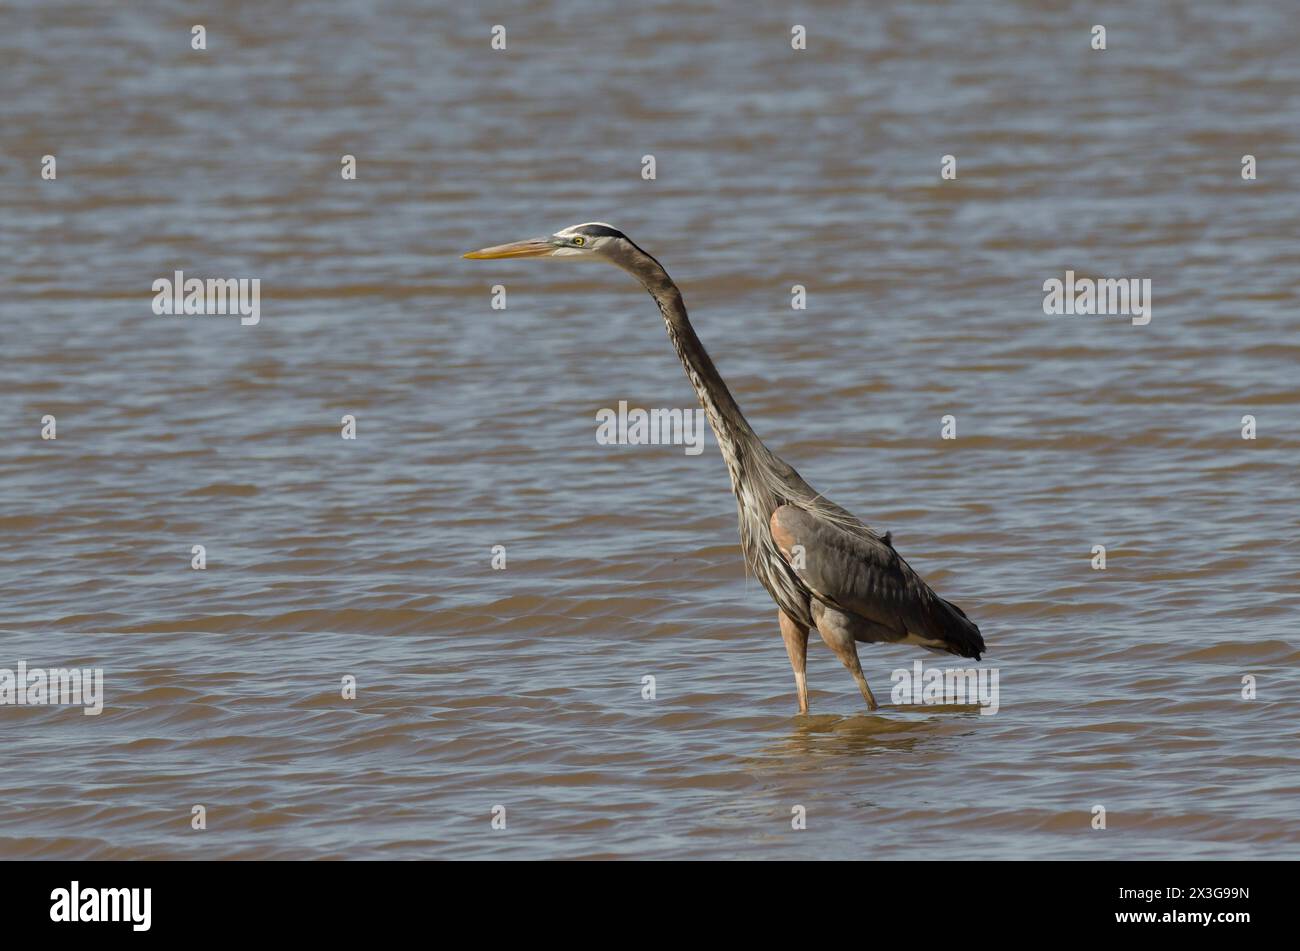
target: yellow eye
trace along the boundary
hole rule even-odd
[[[581,236],[577,236],[572,239],[572,243],[576,246],[582,247],[585,243],[585,238]]]

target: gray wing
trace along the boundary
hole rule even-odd
[[[818,600],[841,611],[856,615],[890,632],[896,640],[911,635],[938,648],[961,656],[979,658],[985,646],[977,626],[957,607],[936,594],[894,549],[889,536],[879,537],[860,526],[840,526],[796,506],[786,504],[777,509],[772,518],[773,538],[794,572]],[[803,547],[803,559],[792,557],[796,544]]]

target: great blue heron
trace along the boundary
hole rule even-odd
[[[792,467],[773,454],[752,430],[691,325],[679,289],[658,261],[618,230],[604,223],[583,223],[544,237],[491,247],[463,255],[471,259],[542,257],[588,258],[610,262],[634,276],[652,296],[662,314],[670,338],[714,430],[738,502],[740,539],[747,565],[779,606],[779,626],[795,675],[800,713],[807,714],[806,653],[809,631],[813,626],[852,674],[870,710],[879,707],[861,670],[855,641],[913,644],[978,660],[985,646],[978,628],[961,609],[936,594],[894,549],[889,532],[879,535],[842,508],[815,492]]]

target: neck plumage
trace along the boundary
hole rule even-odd
[[[629,268],[655,300],[664,319],[669,338],[677,352],[688,379],[705,411],[735,481],[736,465],[755,446],[762,446],[744,416],[726,384],[690,323],[680,291],[661,265],[648,256],[635,269]]]
[[[776,546],[769,529],[769,519],[778,507],[794,497],[812,500],[812,492],[793,469],[773,455],[752,430],[691,325],[679,289],[656,260],[643,253],[638,259],[620,264],[638,279],[655,300],[662,314],[670,338],[713,429],[729,473],[738,508],[740,541],[748,569],[758,578],[787,616],[809,627],[813,625],[806,592]]]

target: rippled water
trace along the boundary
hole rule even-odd
[[[0,33],[0,311],[4,336],[0,665],[103,667],[105,710],[1,706],[0,857],[1295,857],[1300,851],[1297,667],[1297,204],[1298,22],[1291,4],[938,3],[754,5],[710,12],[685,3],[507,5],[492,12],[406,2],[332,5],[229,3],[206,15],[208,51],[189,50],[191,15],[164,5],[7,4]],[[940,659],[908,647],[863,646],[864,670],[885,707],[868,716],[850,677],[814,636],[809,663],[813,716],[800,718],[771,600],[742,570],[725,470],[716,448],[598,446],[594,416],[601,407],[695,405],[651,300],[618,270],[562,261],[470,262],[460,252],[591,220],[612,221],[658,257],[683,287],[696,326],[758,432],[820,490],[884,530],[926,579],[980,622],[1002,688],[999,713],[889,703],[890,671]],[[1041,283],[1065,272],[1152,279],[1153,322],[1043,315]],[[174,272],[262,280],[261,322],[153,315],[151,282]],[[1089,50],[1092,23],[1107,25],[1108,50]],[[492,24],[507,26],[508,50],[489,49]],[[957,157],[957,181],[939,180],[941,155]],[[808,50],[789,48],[794,22],[807,26]],[[358,180],[340,179],[342,154],[357,156]],[[789,307],[794,283],[808,287],[807,311]],[[1258,157],[1257,182],[1238,174],[1245,153]],[[57,156],[57,180],[38,178],[44,154]],[[193,805],[207,806],[207,831],[190,829]],[[358,439],[340,439],[342,415],[356,416]],[[1239,437],[1244,414],[1257,417],[1258,440]],[[207,570],[190,569],[192,545],[206,546]],[[57,417],[57,440],[39,438],[44,414]],[[657,180],[641,180],[642,155],[656,156]],[[495,283],[507,285],[508,309],[490,307]],[[945,414],[957,418],[958,439],[939,439]],[[1089,567],[1095,544],[1107,546],[1107,570]],[[807,830],[791,830],[792,806],[807,808]],[[1091,830],[1093,806],[1106,806],[1107,831]]]

